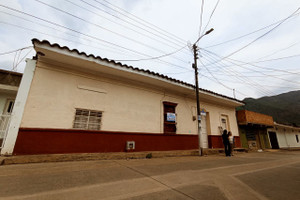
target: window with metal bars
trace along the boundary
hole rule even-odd
[[[91,130],[100,130],[101,126],[101,124],[102,112],[100,111],[89,110],[81,109],[76,109],[75,117],[74,121],[73,126],[74,129]]]

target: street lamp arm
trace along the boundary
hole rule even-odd
[[[211,29],[205,32],[205,34],[201,35],[194,44],[198,43],[198,42],[202,37],[211,33],[214,29],[212,27]]]

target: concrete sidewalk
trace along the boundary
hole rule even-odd
[[[198,150],[182,150],[178,151],[165,151],[143,152],[129,152],[107,153],[89,153],[67,154],[55,154],[33,155],[29,155],[7,156],[0,156],[0,165],[20,164],[35,163],[55,162],[78,161],[106,160],[130,159],[158,158],[165,157],[170,157],[193,156],[198,156],[199,154]],[[203,155],[213,155],[224,154],[224,149],[206,149]],[[243,150],[239,149],[234,153],[241,152],[246,152]]]
[[[153,158],[170,157],[193,156],[199,156],[199,150],[179,150],[177,151],[164,151],[142,152],[128,152],[106,153],[89,153],[67,154],[54,154],[32,155],[28,155],[6,156],[0,156],[0,165],[20,164],[35,163],[57,162],[76,161],[82,161],[103,160],[107,160],[130,159],[136,159]],[[205,156],[210,155],[224,155],[224,149],[206,149],[202,152]],[[244,153],[246,149],[238,148],[234,150],[234,153]]]
[[[107,153],[89,153],[67,154],[55,154],[33,155],[29,155],[7,156],[0,156],[0,165],[20,164],[35,163],[55,162],[78,161],[106,160],[130,159],[156,158],[165,157],[188,156],[194,156],[198,155],[198,151],[196,150],[184,151],[172,151],[150,152],[129,152]]]

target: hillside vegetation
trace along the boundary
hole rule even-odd
[[[275,122],[288,125],[300,126],[300,90],[296,91],[294,91],[274,96],[267,97],[263,97],[258,99],[250,98],[246,98],[243,100],[246,104],[246,105],[238,108],[238,110],[244,109],[264,114],[272,116]]]

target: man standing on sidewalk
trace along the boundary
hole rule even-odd
[[[229,134],[228,136],[227,131],[226,129],[224,130],[223,131],[222,137],[224,146],[225,154],[226,156],[230,156],[230,148],[229,144],[230,146],[229,141]]]

